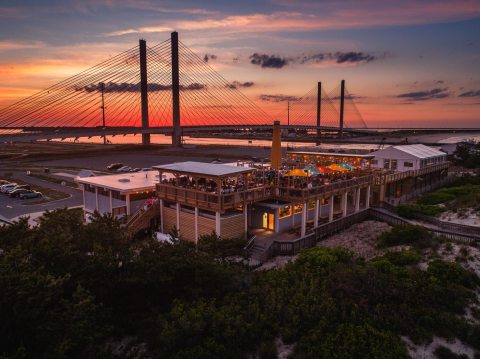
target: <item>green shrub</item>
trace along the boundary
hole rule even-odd
[[[457,354],[453,352],[448,348],[443,346],[438,346],[434,351],[434,355],[439,359],[469,359],[468,355],[464,354]]]
[[[389,252],[383,256],[387,259],[387,260],[393,264],[397,265],[402,266],[417,264],[421,259],[421,255],[417,252],[413,250],[403,250],[405,251],[395,252]]]
[[[434,205],[448,202],[453,200],[456,198],[455,194],[445,191],[437,191],[429,193],[428,193],[422,196],[418,201],[419,204],[430,205]]]
[[[398,206],[398,214],[402,217],[409,219],[415,218],[417,214],[431,216],[436,216],[445,211],[445,208],[440,207],[435,205],[431,205],[409,204],[403,204]]]
[[[243,249],[246,243],[245,238],[237,238],[225,239],[221,238],[214,233],[213,234],[200,236],[198,243],[198,250],[205,252],[216,257],[224,258],[229,256],[242,255],[243,253]]]
[[[411,245],[417,248],[426,248],[431,246],[433,240],[432,236],[427,229],[422,226],[414,225],[406,225],[402,226],[398,226],[394,227],[388,232],[383,233],[380,237],[380,240],[378,246],[381,247],[388,247],[400,245]]]

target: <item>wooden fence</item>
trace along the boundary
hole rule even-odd
[[[412,225],[413,223],[399,216],[381,209],[371,207],[350,215],[319,226],[313,230],[314,232],[304,237],[294,240],[273,240],[269,246],[265,247],[265,251],[262,255],[262,262],[267,260],[275,256],[284,255],[296,255],[302,250],[308,248],[313,247],[320,241],[332,235],[348,228],[352,225],[368,219],[372,219],[384,222],[394,226]],[[466,243],[470,243],[476,241],[480,241],[480,235],[469,233],[462,233],[447,230],[430,228],[424,227],[435,237],[440,237],[459,242]]]

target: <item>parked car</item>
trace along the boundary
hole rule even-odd
[[[26,189],[30,190],[31,189],[29,185],[18,185],[8,189],[4,192],[8,194],[9,194],[14,191],[20,189]]]
[[[122,163],[113,163],[111,164],[106,167],[108,171],[109,170],[116,170],[124,166],[124,164]]]
[[[130,170],[130,172],[138,172],[142,170],[139,168],[132,168],[134,169]]]
[[[153,169],[150,167],[145,167],[147,168],[142,168],[141,171],[146,172],[150,171]]]
[[[116,170],[118,172],[129,172],[133,169],[129,166],[124,166]]]
[[[0,180],[0,186],[7,184],[11,183],[10,182],[6,180]]]
[[[18,184],[14,183],[7,183],[9,184],[5,184],[0,187],[0,191],[3,193],[4,193],[8,192],[6,191],[13,188]]]
[[[33,191],[23,188],[19,188],[21,189],[16,189],[11,191],[9,194],[10,197],[15,198],[19,197],[21,194],[26,193],[33,192]]]
[[[22,199],[24,199],[37,198],[42,196],[42,193],[40,192],[35,191],[31,191],[29,192],[23,193],[18,196]]]

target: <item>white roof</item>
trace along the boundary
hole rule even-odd
[[[76,182],[84,184],[88,184],[94,186],[118,191],[121,193],[126,193],[149,190],[155,190],[155,184],[159,182],[158,171],[152,171],[128,173],[80,178],[76,177]]]
[[[426,146],[422,144],[416,144],[414,145],[402,145],[392,146],[385,149],[377,151],[372,153],[373,155],[377,156],[382,153],[386,153],[390,152],[394,150],[400,151],[404,153],[421,159],[434,157],[447,155],[443,152],[434,148]]]
[[[169,171],[186,174],[191,174],[211,176],[220,177],[238,174],[248,172],[255,170],[254,168],[223,164],[216,164],[199,162],[189,161],[185,161],[187,162],[182,162],[164,165],[160,165],[154,166],[152,168],[168,172]]]

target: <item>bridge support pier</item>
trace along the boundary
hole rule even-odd
[[[140,72],[141,106],[142,130],[148,130],[149,126],[148,96],[148,90],[147,67],[146,40],[139,40],[140,60]],[[150,145],[150,133],[142,133],[142,145]]]
[[[343,137],[344,121],[344,109],[345,89],[345,80],[342,80],[341,82],[341,86],[340,105],[340,110],[339,129],[340,127],[339,133],[339,137],[342,138]]]
[[[172,111],[173,121],[172,146],[181,147],[181,138],[180,115],[180,99],[179,68],[179,64],[178,41],[178,32],[171,32],[171,57],[172,65],[171,63],[172,77],[172,103],[173,107]]]
[[[318,82],[317,93],[317,107],[316,120],[317,132],[316,130],[317,139],[320,139],[321,133],[320,127],[321,123],[321,82]],[[317,141],[317,145],[319,142],[320,141]]]

